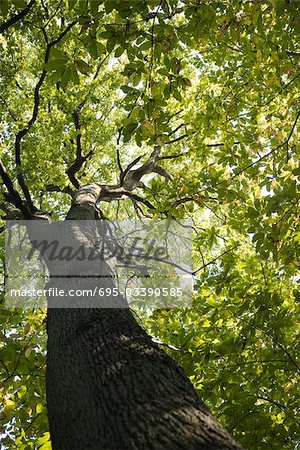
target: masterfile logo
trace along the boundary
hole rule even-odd
[[[191,253],[192,241],[192,228],[188,222],[139,220],[128,220],[124,221],[62,221],[51,223],[44,221],[30,221],[8,222],[6,230],[6,305],[17,307],[32,306],[79,307],[126,307],[136,305],[143,308],[150,309],[166,306],[183,306],[191,301],[192,287]]]

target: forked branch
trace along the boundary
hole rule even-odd
[[[13,183],[10,177],[7,172],[2,160],[0,160],[0,174],[4,184],[7,189],[8,192],[11,200],[16,207],[20,210],[26,220],[32,217],[32,215],[25,202],[23,201],[18,192],[14,187]]]
[[[87,155],[83,155],[82,148],[82,138],[80,120],[80,110],[84,103],[76,107],[72,115],[75,127],[76,133],[76,157],[74,161],[70,167],[66,171],[67,176],[68,174],[69,179],[75,188],[79,190],[80,183],[76,175],[81,168],[82,168],[84,164],[87,160],[89,158],[93,155],[94,151],[95,150],[91,150]]]
[[[32,127],[37,119],[40,102],[40,90],[45,79],[47,74],[46,68],[44,68],[37,83],[35,87],[34,94],[34,104],[31,118],[30,119],[27,124],[27,126],[18,132],[15,139],[15,161],[17,172],[17,176],[18,182],[23,192],[28,205],[29,210],[34,213],[39,210],[34,206],[27,184],[25,180],[24,173],[22,169],[21,152],[21,140],[25,137]],[[47,43],[44,59],[45,66],[49,60],[51,48],[57,44],[68,32],[78,21],[73,21],[59,35],[56,39],[52,41]]]

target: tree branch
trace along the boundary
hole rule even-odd
[[[124,190],[123,195],[124,195],[129,197],[134,200],[142,203],[149,208],[153,210],[155,210],[155,208],[148,200],[144,199],[138,195],[131,192],[125,191]]]
[[[143,154],[134,159],[125,169],[122,174],[121,181],[121,183],[126,176],[128,172],[129,172],[131,168],[135,166],[145,155],[146,154]]]
[[[119,148],[117,147],[116,151],[117,155],[117,162],[120,173],[120,183],[122,182],[124,171],[122,167],[120,156]]]
[[[34,212],[38,210],[34,205],[22,171],[21,150],[21,143],[22,139],[26,136],[37,119],[40,101],[40,90],[43,83],[45,79],[48,71],[44,68],[38,81],[35,87],[34,94],[34,104],[31,119],[28,121],[27,126],[18,132],[15,139],[15,161],[17,172],[17,179],[26,199],[28,206],[30,211]],[[44,60],[45,65],[49,60],[50,52],[52,47],[58,43],[77,22],[78,21],[73,21],[61,34],[54,40],[47,44]]]
[[[66,170],[66,174],[67,174],[71,182],[76,189],[79,189],[80,183],[75,174],[82,168],[84,163],[93,155],[94,151],[95,150],[91,150],[85,157],[82,153],[82,146],[81,139],[82,135],[81,133],[80,118],[79,114],[82,107],[84,103],[77,107],[74,111],[72,115],[76,131],[76,158],[72,165]]]
[[[75,191],[69,186],[63,187],[65,188],[60,188],[59,186],[52,184],[48,184],[45,186],[45,190],[48,192],[59,192],[64,193],[69,195],[73,198]]]
[[[265,397],[260,395],[257,395],[257,398],[271,403],[276,406],[277,406],[282,409],[286,409],[286,406],[276,401],[269,397]]]
[[[174,159],[185,156],[185,154],[183,153],[179,154],[173,155],[160,156],[158,159],[158,161],[165,160]]]
[[[23,219],[23,216],[20,210],[13,205],[12,203],[7,202],[3,202],[1,203],[0,204],[0,209],[6,214],[5,219],[6,220],[19,220]]]
[[[286,53],[289,57],[290,56],[300,57],[300,53],[299,52],[295,52],[287,50],[286,49]]]
[[[215,258],[207,263],[203,265],[193,272],[191,273],[194,275],[201,270],[212,264],[226,254],[234,250],[241,245],[239,244],[237,244],[237,245],[225,251],[221,254],[219,255]]]
[[[252,163],[236,172],[231,178],[231,180],[235,178],[241,174],[241,173],[257,164],[258,163],[269,156],[280,148],[288,144],[290,140],[295,129],[295,128],[300,116],[300,109],[297,114],[294,122],[290,132],[286,140],[273,149],[271,150],[266,154],[256,160]]]
[[[32,217],[32,215],[27,206],[24,202],[15,188],[11,179],[7,172],[3,163],[1,159],[0,161],[0,174],[2,178],[3,182],[7,189],[9,194],[15,205],[21,212],[26,220]]]
[[[259,331],[269,338],[272,342],[276,344],[287,356],[292,364],[296,367],[298,373],[300,374],[300,366],[284,345],[279,342],[276,338],[259,326],[255,324],[253,320],[251,320],[251,321],[239,316],[240,315],[235,315],[238,319],[248,324],[253,328]]]
[[[10,19],[0,25],[0,34],[7,30],[8,28],[21,20],[27,15],[34,4],[36,0],[31,0],[27,6],[17,14],[13,15]]]
[[[173,202],[172,201],[172,206],[175,207],[176,207],[187,202],[194,201],[194,198],[192,197],[184,197],[186,198],[179,199]]]
[[[138,168],[134,170],[127,170],[129,166],[133,167],[132,166],[137,163],[135,161],[142,159],[140,157],[136,160],[131,163],[125,171],[127,171],[122,181],[122,185],[126,190],[131,192],[133,190],[137,187],[143,187],[141,180],[144,175],[151,173],[157,173],[163,176],[169,180],[170,176],[164,169],[157,165],[157,162],[159,159],[161,148],[160,146],[156,146],[147,161]]]
[[[286,84],[270,99],[265,103],[259,106],[263,106],[263,107],[267,106],[274,100],[285,90],[297,79],[299,78],[300,74],[300,73],[298,73]],[[300,57],[300,54],[299,55]]]
[[[187,133],[183,135],[182,135],[167,142],[164,142],[164,145],[166,145],[178,142],[188,137],[189,136],[191,135]]]
[[[145,155],[140,155],[131,162],[121,174],[120,184],[114,186],[112,185],[98,185],[100,189],[98,200],[99,202],[104,201],[110,201],[121,198],[123,196],[127,196],[132,200],[143,204],[153,210],[155,208],[152,203],[136,194],[132,192],[136,188],[144,186],[141,180],[144,175],[152,173],[156,173],[170,180],[170,176],[166,170],[156,164],[159,161],[161,148],[160,146],[156,146],[146,162],[136,169],[132,169],[143,157]]]

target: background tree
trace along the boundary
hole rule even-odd
[[[299,76],[299,37],[300,7],[297,1],[165,1],[35,1],[1,1],[0,49],[1,53],[1,165],[3,218],[16,217],[16,209],[28,218],[39,210],[51,212],[54,220],[65,218],[75,190],[82,184],[121,185],[127,191],[102,198],[101,210],[109,219],[147,215],[154,219],[191,217],[195,230],[195,290],[192,308],[179,310],[159,310],[139,318],[151,335],[179,350],[166,349],[182,366],[216,416],[245,447],[256,449],[296,449],[299,441],[299,414],[296,382],[299,377],[299,224],[298,220],[299,192],[298,126]],[[50,448],[45,406],[45,311],[1,308],[0,312],[2,328],[1,368],[3,381],[2,398],[3,445],[8,448]],[[148,173],[134,193],[126,182],[132,180],[133,171],[147,162],[156,145],[161,148],[156,162],[161,174]]]

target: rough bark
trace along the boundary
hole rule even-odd
[[[198,396],[192,385],[182,370],[165,352],[158,347],[137,323],[122,298],[118,299],[120,308],[55,308],[57,302],[61,302],[62,298],[49,298],[48,320],[47,399],[50,428],[53,450],[65,450],[158,449],[236,449],[241,448],[213,417]],[[94,218],[97,213],[93,199],[100,195],[95,186],[82,191],[75,198],[68,219]],[[81,297],[75,300],[76,304],[88,306],[89,299]],[[52,278],[49,285],[59,287],[60,281]],[[107,278],[102,282],[112,286],[114,282],[113,278]],[[77,287],[82,286],[83,280],[77,279]]]

